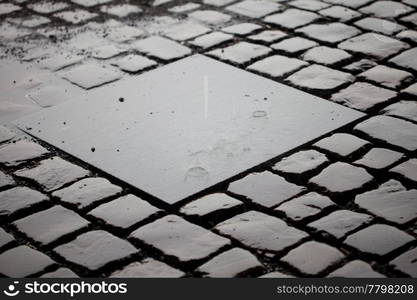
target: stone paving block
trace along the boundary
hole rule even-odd
[[[225,27],[221,29],[221,31],[232,34],[241,35],[247,35],[254,32],[255,31],[262,28],[260,25],[246,22],[247,23],[240,23]]]
[[[0,254],[0,273],[6,276],[16,278],[28,277],[42,271],[46,268],[54,264],[54,261],[46,255],[27,246],[20,246],[8,250]]]
[[[284,221],[257,211],[248,211],[250,212],[243,213],[216,225],[215,229],[221,233],[237,240],[246,246],[261,251],[265,251],[273,253],[281,251],[300,242],[308,236],[305,232],[299,230],[293,227],[288,226]]]
[[[340,23],[331,23],[327,24],[313,24],[296,30],[296,31],[304,34],[311,38],[324,42],[333,43],[337,43],[357,35],[361,33],[359,30],[354,27]]]
[[[417,13],[413,13],[413,14],[406,16],[402,18],[401,17],[401,21],[406,22],[408,22],[415,26],[416,24],[417,26]]]
[[[10,22],[19,26],[27,27],[30,28],[34,28],[48,23],[52,21],[49,18],[37,15],[33,15],[29,16],[20,18],[15,18],[9,19],[9,23]]]
[[[347,234],[352,231],[363,225],[367,224],[373,220],[372,216],[366,214],[353,212],[349,210],[338,210],[318,220],[308,224],[308,227],[312,228],[320,232],[324,232],[338,239],[343,238]]]
[[[388,167],[392,165],[402,158],[403,154],[399,152],[388,149],[380,148],[373,148],[360,159],[354,163],[374,169],[383,169]]]
[[[107,45],[105,45],[97,47],[92,50],[92,55],[94,58],[101,59],[107,59],[118,55],[124,52],[125,50],[121,48],[111,44]]]
[[[310,192],[310,193],[297,197],[294,199],[286,202],[277,207],[275,210],[281,212],[285,213],[286,216],[294,221],[301,221],[309,217],[315,216],[321,213],[323,209],[324,209],[336,206],[337,205],[327,197],[314,192]]]
[[[112,82],[121,79],[121,74],[117,70],[113,68],[108,66],[103,66],[92,62],[90,63],[86,63],[75,67],[68,71],[63,74],[63,78],[85,89],[89,89],[100,86],[106,83]]]
[[[320,14],[324,16],[333,18],[339,20],[339,21],[344,22],[357,18],[361,16],[361,13],[360,13],[355,10],[342,6],[335,5],[325,9],[319,11]]]
[[[344,133],[336,133],[328,137],[321,140],[313,145],[319,148],[341,156],[346,157],[352,154],[370,143],[353,135],[348,134]]]
[[[370,81],[373,81],[390,88],[396,88],[405,82],[409,82],[413,79],[413,75],[411,73],[404,71],[388,67],[382,65],[378,65],[373,68],[366,71],[358,75]]]
[[[1,147],[0,148],[0,163],[1,163],[7,166],[16,166],[20,164],[25,161],[41,157],[49,152],[48,150],[36,143],[29,141],[25,140],[21,140],[14,143],[7,144]]]
[[[140,262],[134,262],[130,264],[122,269],[114,272],[109,276],[112,278],[177,278],[181,277],[185,275],[185,273],[166,264],[151,258],[147,258]]]
[[[285,179],[268,171],[265,171],[261,173],[253,173],[241,179],[230,184],[228,190],[233,193],[244,196],[256,203],[267,207],[271,207],[281,203],[288,199],[293,197],[305,190],[305,188],[286,181]]]
[[[43,274],[40,278],[78,278],[79,276],[69,269],[67,268],[60,268],[55,271]]]
[[[250,36],[248,37],[250,40],[264,42],[268,43],[275,42],[287,36],[288,35],[284,32],[279,30],[265,30],[261,32]]]
[[[281,27],[292,29],[308,24],[320,18],[318,14],[311,12],[306,11],[297,9],[287,9],[282,12],[268,16],[263,19],[264,22],[277,25]]]
[[[5,231],[1,228],[0,229],[0,248],[1,248],[7,245],[13,241],[14,241],[14,237],[10,234]]]
[[[130,54],[112,63],[117,66],[122,70],[128,72],[135,73],[149,68],[157,65],[158,64],[154,61],[143,56],[135,54]]]
[[[410,86],[402,91],[405,93],[406,93],[417,96],[417,83],[410,85]]]
[[[377,1],[367,6],[361,8],[360,11],[367,14],[371,14],[382,18],[394,18],[412,11],[412,8],[399,2],[391,1]]]
[[[272,272],[271,272],[263,275],[257,278],[294,278],[293,276],[289,275],[276,271]]]
[[[180,212],[189,215],[204,216],[214,212],[228,209],[233,208],[242,204],[242,202],[234,198],[222,193],[214,193],[216,194],[211,194],[200,198],[189,203],[183,206],[180,210]]]
[[[203,3],[206,4],[215,6],[219,7],[224,6],[233,2],[235,2],[238,0],[203,0]]]
[[[323,2],[315,0],[295,0],[297,1],[292,1],[291,0],[290,5],[301,9],[307,10],[316,11],[326,8],[330,6],[330,4]]]
[[[68,67],[80,62],[83,58],[82,56],[75,55],[68,53],[64,53],[56,55],[52,57],[46,58],[42,60],[37,65],[41,68],[48,69],[52,71],[57,71],[64,68]]]
[[[17,11],[21,10],[21,7],[17,5],[10,3],[0,3],[0,15],[3,15],[11,13]]]
[[[242,15],[252,18],[259,18],[279,10],[282,8],[282,5],[271,1],[263,0],[246,0],[233,4],[227,7],[226,10]]]
[[[168,9],[168,11],[176,13],[181,13],[193,10],[199,8],[201,5],[197,3],[191,2],[185,4],[176,6]]]
[[[397,38],[406,40],[414,42],[417,42],[417,31],[413,30],[405,30],[403,31],[402,31],[396,35]]]
[[[394,227],[388,225],[382,224],[374,224],[350,235],[344,240],[344,243],[362,252],[370,254],[379,256],[383,256],[388,254],[406,244],[414,240],[412,236]]]
[[[402,163],[401,164],[396,166],[390,170],[392,172],[400,175],[407,179],[412,181],[417,182],[417,159],[411,159],[407,161]]]
[[[53,158],[46,159],[40,162],[36,167],[29,169],[23,169],[16,172],[15,173],[17,176],[30,179],[34,181],[43,186],[46,191],[51,191],[59,188],[66,184],[88,175],[90,172],[78,166],[64,160],[58,157],[51,157]]]
[[[353,278],[382,278],[387,277],[373,270],[371,266],[367,263],[360,260],[355,260],[348,263],[342,267],[337,269],[329,274],[327,277]]]
[[[192,45],[205,49],[222,44],[222,43],[227,42],[233,40],[233,35],[221,32],[213,32],[199,37],[189,42]]]
[[[10,185],[14,185],[15,183],[15,182],[11,177],[0,171],[0,188],[2,188]]]
[[[405,51],[391,59],[389,61],[399,66],[416,71],[417,71],[417,58],[416,60],[417,52],[417,48],[413,48],[406,51]]]
[[[234,45],[221,49],[217,49],[211,51],[208,53],[223,60],[230,61],[235,63],[242,64],[246,63],[254,59],[267,54],[273,50],[265,46],[250,43],[246,42],[240,42]]]
[[[92,271],[95,271],[105,266],[109,263],[129,257],[138,252],[138,250],[129,243],[103,230],[96,230],[94,231],[90,231],[79,236],[75,239],[58,247],[54,248],[54,252],[61,256],[66,260],[84,267]]]
[[[306,50],[315,46],[318,45],[316,42],[303,38],[299,37],[294,37],[292,38],[286,39],[280,42],[276,43],[270,46],[273,48],[273,49],[283,51],[290,53],[295,53],[301,51]]]
[[[124,229],[126,229],[135,224],[144,220],[154,214],[161,211],[161,210],[151,205],[147,202],[133,195],[129,194],[107,203],[102,204],[88,213],[88,214],[97,218],[101,220],[110,225]]]
[[[364,111],[373,107],[376,105],[381,104],[388,101],[397,96],[397,92],[383,88],[381,88],[365,82],[356,82],[351,85],[337,93],[332,95],[331,100],[337,103],[356,109]]]
[[[409,222],[417,217],[417,204],[415,200],[417,194],[417,190],[406,190],[398,181],[390,180],[376,189],[356,196],[355,200],[355,204],[361,208],[377,216],[394,223],[401,224]]]
[[[214,10],[198,10],[188,14],[188,16],[199,21],[212,25],[217,25],[221,24],[226,23],[231,20],[231,16]]]
[[[354,23],[354,24],[362,29],[370,31],[372,31],[380,33],[387,35],[393,35],[398,32],[405,29],[405,27],[397,23],[389,21],[385,19],[376,18],[372,17],[368,17],[360,20]]]
[[[329,191],[334,193],[338,193],[349,192],[358,189],[362,187],[374,179],[365,169],[359,167],[355,167],[349,164],[342,162],[336,162],[323,170],[320,174],[312,178],[310,182],[324,188]]]
[[[191,21],[187,21],[171,26],[162,32],[165,36],[178,41],[183,41],[194,38],[207,33],[211,31],[209,28],[196,22]],[[174,50],[174,46],[169,46],[172,47]],[[135,44],[135,45],[137,49],[137,44]]]
[[[372,60],[368,59],[361,59],[359,60],[354,62],[344,67],[343,69],[348,70],[355,72],[362,72],[367,70],[377,65],[377,63]]]
[[[44,245],[49,244],[66,235],[86,227],[90,223],[74,212],[58,205],[48,209],[28,216],[22,219],[17,220],[12,224],[20,231],[30,238]]]
[[[190,223],[175,215],[169,215],[151,223],[143,226],[131,233],[130,237],[141,241],[156,248],[161,251],[166,255],[175,256],[179,261],[186,262],[202,259],[214,253],[230,243],[229,240],[203,228],[194,224]]]
[[[333,69],[325,67],[320,65],[314,64],[303,69],[299,71],[287,78],[294,85],[310,89],[321,90],[329,90],[337,88],[345,84],[354,80],[354,76],[350,75],[350,74]]]
[[[76,10],[59,12],[54,14],[54,17],[58,18],[63,19],[63,20],[73,24],[77,24],[82,23],[88,21],[97,16],[99,16],[95,13],[92,13],[86,10],[80,9],[74,9]]]
[[[379,59],[383,59],[387,57],[395,54],[405,49],[410,48],[408,44],[400,41],[380,34],[374,33],[364,33],[364,34],[354,37],[343,42],[337,46],[342,49],[375,57]]]
[[[256,71],[265,74],[269,75],[273,77],[281,77],[297,70],[309,64],[304,61],[279,55],[275,55],[263,59],[254,63],[247,67],[248,70]]]
[[[414,101],[406,101],[402,100],[389,106],[383,109],[382,112],[387,115],[394,116],[406,119],[410,121],[417,122],[417,103]]]
[[[119,4],[121,5],[101,6],[100,9],[101,12],[116,16],[122,18],[132,14],[134,14],[142,12],[143,10],[137,6],[129,4]]]
[[[123,190],[117,186],[110,183],[107,179],[101,178],[86,178],[75,183],[65,188],[56,191],[52,193],[52,196],[59,198],[62,201],[76,206],[79,208],[85,208],[97,201],[101,200],[105,198],[113,196],[121,192]]]
[[[390,262],[390,264],[394,266],[394,268],[416,279],[417,275],[417,248],[414,248],[402,254]]]
[[[260,269],[264,267],[262,265],[255,256],[248,251],[240,248],[234,248],[218,255],[198,268],[197,271],[204,273],[208,277],[220,278],[237,277],[244,272],[246,272],[255,269]]]
[[[85,7],[90,7],[101,4],[107,3],[113,1],[111,0],[71,0],[71,2],[72,2]]]
[[[138,28],[131,26],[125,25],[121,25],[123,26],[114,27],[110,29],[109,30],[107,36],[108,39],[115,42],[126,42],[142,36],[144,35],[144,31]]]
[[[191,50],[188,48],[182,45],[168,39],[157,36],[152,36],[145,39],[135,42],[132,46],[138,51],[151,56],[156,57],[163,60],[170,60],[182,57],[191,54]]]
[[[284,158],[273,166],[273,169],[279,171],[286,173],[295,174],[303,174],[307,172],[313,171],[321,166],[328,161],[327,156],[315,150],[303,150],[305,151],[300,151],[289,156]]]
[[[334,4],[338,4],[346,6],[353,8],[357,8],[369,3],[373,1],[371,0],[351,0],[347,1],[343,0],[325,0],[323,1],[329,3]]]
[[[410,151],[417,150],[417,125],[410,122],[395,118],[387,116],[375,116],[357,125],[354,129],[366,134],[371,137],[388,143]]]
[[[0,125],[0,143],[10,140],[16,136],[16,134],[7,128],[3,126]]]
[[[332,247],[325,244],[313,241],[310,241],[303,244],[292,250],[285,256],[280,260],[295,268],[301,272],[310,275],[316,275],[323,271],[327,268],[341,261],[345,256],[344,254],[335,248]]]
[[[0,193],[0,216],[5,217],[9,216],[14,213],[18,212],[20,210],[28,208],[32,206],[49,200],[47,196],[35,190],[33,190],[27,187],[14,187],[16,188],[9,189]]]
[[[327,65],[331,65],[345,60],[350,58],[352,56],[351,55],[344,51],[339,49],[332,48],[325,46],[320,46],[311,49],[305,52],[302,56],[304,60],[311,61],[322,64]]]

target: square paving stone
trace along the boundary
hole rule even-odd
[[[0,171],[0,188],[7,187],[5,186],[13,185],[15,182],[11,177]]]
[[[18,220],[13,223],[17,228],[18,230],[22,232],[30,238],[44,245],[51,243],[63,236],[83,228],[87,226],[90,223],[74,212],[58,205],[51,208]]]
[[[27,246],[20,246],[8,250],[0,255],[0,273],[6,276],[16,278],[26,277],[37,273],[54,264],[54,261],[44,254]]]
[[[345,255],[337,249],[325,244],[312,241],[310,241],[303,244],[292,250],[285,256],[281,260],[289,264],[293,267],[297,269],[301,272],[310,275],[316,275],[332,265],[337,263],[343,259]]]
[[[217,193],[208,195],[191,202],[182,207],[180,211],[185,214],[189,215],[204,216],[217,211],[233,208],[242,204],[242,202],[234,198],[222,193]]]
[[[43,202],[48,200],[49,198],[45,195],[35,190],[25,187],[14,187],[16,188],[9,189],[0,193],[0,217],[8,216],[22,209],[28,208],[32,206]]]
[[[182,271],[175,269],[166,264],[151,258],[147,258],[140,262],[134,262],[120,270],[113,272],[109,277],[116,278],[176,278],[181,277],[185,275]]]
[[[375,255],[383,256],[404,245],[416,239],[412,236],[394,227],[388,225],[382,224],[376,224],[368,227],[350,235],[345,239],[344,243],[362,252]]]
[[[170,215],[142,227],[131,233],[130,237],[140,240],[160,250],[166,254],[173,256],[183,262],[187,262],[202,259],[217,251],[231,242],[229,240],[203,228],[194,224],[190,223],[175,215]]]
[[[373,270],[371,266],[368,264],[360,260],[355,260],[348,263],[342,267],[334,271],[327,276],[328,277],[354,278],[384,278],[385,276]]]
[[[79,236],[74,240],[68,243],[55,248],[54,251],[67,260],[71,262],[82,266],[92,271],[97,270],[111,262],[123,259],[136,253],[138,250],[129,243],[105,231],[97,230],[85,233]]]
[[[45,188],[46,191],[51,191],[59,188],[68,183],[88,175],[90,172],[78,166],[64,160],[58,157],[52,157],[52,158],[41,161],[37,167],[29,169],[25,169],[15,172],[15,175],[25,178],[31,179],[35,181]]]
[[[36,143],[24,140],[22,140],[15,143],[6,144],[6,145],[0,148],[0,162],[8,166],[14,166],[18,165],[24,161],[40,157],[48,153],[48,150]]]
[[[103,204],[89,212],[89,214],[113,226],[118,227],[125,229],[135,224],[160,211],[161,210],[151,205],[145,201],[133,195],[126,195],[110,202]]]
[[[416,279],[417,275],[417,248],[413,248],[415,249],[410,250],[399,256],[389,263],[392,265],[397,269],[410,276]]]
[[[223,234],[234,238],[248,247],[261,251],[274,252],[282,251],[288,247],[298,243],[309,235],[293,227],[288,226],[287,223],[277,218],[255,211],[248,211],[250,212],[243,213],[216,225],[215,229],[216,229]]]
[[[5,231],[1,228],[0,229],[0,248],[6,245],[7,245],[13,241],[14,241],[14,237],[10,234]]]
[[[195,55],[132,78],[121,80],[106,87],[90,91],[88,95],[53,107],[18,121],[19,128],[33,127],[32,134],[86,162],[168,203],[175,203],[179,201],[333,130],[362,117],[362,113],[341,106],[251,73],[244,71],[201,55]]]
[[[291,198],[304,191],[304,187],[288,182],[283,178],[270,172],[266,171],[261,173],[253,173],[241,179],[230,184],[228,190],[236,194],[244,196],[256,203],[267,207],[271,207],[279,204],[290,198]]]
[[[262,265],[255,256],[248,251],[240,248],[234,248],[215,257],[206,263],[200,266],[197,270],[206,274],[206,276],[211,277],[220,278],[233,277],[237,276],[242,273],[254,269],[260,269],[264,267]]]
[[[246,0],[229,6],[225,9],[235,13],[243,15],[248,17],[255,18],[259,18],[276,11],[280,9],[283,6],[272,1],[260,0]]]

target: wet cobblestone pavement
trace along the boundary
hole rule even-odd
[[[417,277],[417,0],[388,1],[362,0],[205,0],[186,1],[72,0],[48,1],[2,0],[0,4],[0,205],[0,274],[7,277],[215,277]],[[21,131],[13,125],[17,119],[83,97],[127,79],[137,77],[194,54],[202,54],[217,60],[363,113],[359,119],[325,135],[313,136],[309,142],[284,153],[276,153],[273,158],[174,204],[155,197],[35,137],[31,127]],[[92,146],[89,151],[96,153],[101,150]],[[261,110],[253,117],[262,117]]]

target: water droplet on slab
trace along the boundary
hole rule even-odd
[[[253,112],[252,116],[255,118],[259,118],[268,116],[267,115],[267,112],[262,110],[257,111]]]
[[[187,172],[185,177],[185,181],[205,180],[208,179],[209,175],[208,171],[205,168],[201,167],[191,167]]]

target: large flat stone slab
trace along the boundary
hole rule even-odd
[[[170,204],[175,203],[294,148],[359,118],[364,114],[289,87],[200,55],[194,55],[142,75],[113,83],[77,99],[49,108],[17,121],[18,126],[39,138],[120,179]]]

